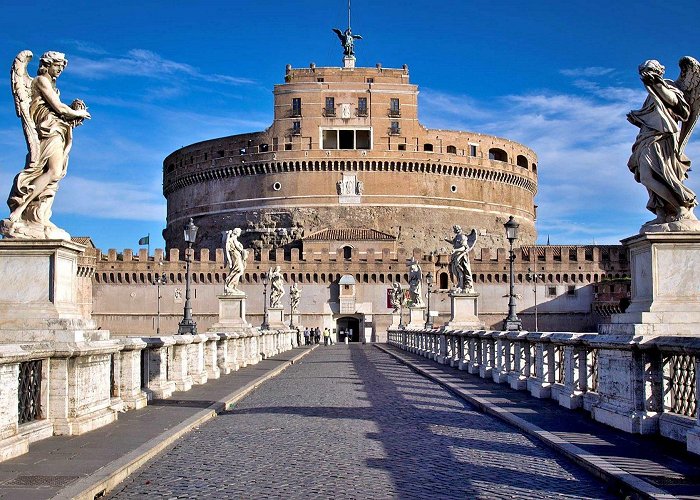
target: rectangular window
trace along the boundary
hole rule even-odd
[[[295,121],[293,122],[292,133],[294,135],[298,135],[302,132],[301,131],[300,121]]]
[[[405,151],[406,149],[406,144],[404,143],[400,144],[398,144],[398,150],[401,151]]]
[[[321,135],[322,149],[344,149],[348,150],[353,149],[371,149],[372,145],[371,130],[367,129],[323,129]]]
[[[370,84],[374,83],[374,79],[372,78],[366,78],[366,83]]]
[[[322,77],[318,77],[317,80],[317,82],[322,83],[324,82],[324,78]]]
[[[569,285],[567,289],[567,296],[576,296],[576,287],[573,285]]]
[[[293,98],[292,101],[292,115],[293,117],[297,117],[301,116],[301,98]]]
[[[400,115],[400,108],[399,99],[397,98],[391,98],[390,101],[390,110],[389,112],[391,117],[399,117]]]
[[[323,142],[322,149],[338,149],[338,137],[337,130],[323,130]]]
[[[326,97],[325,100],[325,104],[324,115],[327,116],[335,116],[335,106],[334,97]]]
[[[546,296],[549,297],[555,297],[557,294],[557,287],[555,286],[547,286],[546,289]]]
[[[470,156],[475,157],[477,156],[477,146],[473,144],[470,144],[469,147],[469,152]]]
[[[292,144],[290,143],[285,143],[285,148],[283,148],[287,151],[292,150]]]
[[[339,149],[354,149],[354,130],[339,130]]]
[[[366,97],[359,97],[358,100],[357,116],[361,117],[365,117],[368,116],[367,99]]]
[[[392,123],[391,121],[390,134],[394,135],[398,135],[400,132],[399,122],[393,121]]]
[[[371,139],[369,130],[356,130],[356,149],[371,149]]]

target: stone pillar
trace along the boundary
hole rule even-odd
[[[208,379],[205,367],[204,350],[205,343],[208,339],[207,334],[198,334],[193,336],[193,341],[188,347],[188,372],[191,376],[194,384],[202,384],[206,383]]]
[[[452,329],[460,329],[464,330],[473,329],[484,329],[484,324],[478,319],[478,293],[467,293],[451,291],[449,295],[451,299],[451,317],[450,322],[446,323],[446,327]]]
[[[700,455],[700,411],[696,411],[695,424],[693,428],[689,430],[686,436],[687,451]],[[700,372],[700,356],[695,356],[695,394],[700,395]]]
[[[210,327],[209,331],[233,331],[252,326],[246,321],[246,300],[247,296],[242,292],[234,294],[222,295],[218,296],[219,310],[219,314],[218,321]]]
[[[181,391],[186,391],[190,390],[193,384],[193,379],[190,371],[189,354],[189,349],[194,339],[194,335],[174,335],[174,344],[172,348],[173,353],[169,379],[174,382],[176,390]]]
[[[494,361],[492,373],[492,378],[495,383],[508,383],[510,359],[510,342],[507,336],[507,332],[494,332]]]
[[[526,340],[527,332],[509,332],[508,335],[513,344],[514,354],[514,365],[509,374],[509,383],[511,387],[516,390],[523,390],[527,388],[527,381],[528,377],[526,371],[528,367],[527,359],[529,351]]]
[[[482,355],[481,364],[479,368],[479,374],[481,378],[488,378],[492,379],[493,370],[495,359],[495,343],[490,332],[481,332],[480,338],[481,336]]]
[[[118,415],[111,407],[111,386],[110,381],[111,355],[119,351],[119,345],[117,341],[88,342],[78,348],[79,344],[65,345],[58,345],[50,360],[48,417],[54,422],[54,435],[79,435],[115,421]]]
[[[287,325],[285,322],[284,308],[280,306],[281,307],[268,307],[268,317],[269,329],[275,330],[276,329],[286,329]]]
[[[120,340],[123,347],[120,354],[120,375],[119,382],[120,396],[126,408],[130,410],[146,407],[148,399],[146,393],[142,389],[142,362],[142,351],[148,345],[141,338],[126,338]]]
[[[204,334],[207,338],[204,343],[204,362],[207,379],[216,379],[220,378],[221,372],[218,363],[218,342],[220,339],[219,335],[215,333]]]
[[[149,399],[168,399],[176,389],[176,385],[172,378],[174,376],[176,368],[175,363],[170,363],[169,349],[175,349],[175,337],[154,337],[144,339],[147,343],[147,349],[145,357],[146,367],[145,366],[146,384],[145,391]],[[171,379],[168,379],[168,372],[170,370]],[[167,366],[171,365],[169,370]]]
[[[550,359],[548,349],[549,345],[544,343],[545,339],[541,333],[529,333],[527,339],[535,343],[535,377],[528,378],[528,389],[533,397],[542,399],[551,398],[551,381],[549,377],[549,371],[548,367]]]
[[[422,305],[416,306],[409,306],[409,324],[406,326],[409,328],[420,329],[424,328],[426,322],[425,317],[426,307]]]
[[[18,436],[18,396],[19,386],[18,382],[19,372],[19,363],[26,358],[26,353],[17,345],[0,345],[0,387],[3,387],[0,391],[0,462],[28,452],[29,446],[29,439],[25,436]]]

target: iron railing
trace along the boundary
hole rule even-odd
[[[20,363],[19,368],[18,407],[18,424],[22,424],[36,420],[41,418],[41,384],[42,360],[33,360]]]

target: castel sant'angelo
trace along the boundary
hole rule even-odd
[[[535,302],[539,304],[540,328],[575,330],[593,328],[628,293],[628,265],[621,246],[536,246],[537,154],[526,146],[508,139],[474,132],[428,129],[418,121],[418,87],[409,81],[409,68],[356,67],[353,33],[335,30],[343,45],[342,67],[285,68],[284,82],[274,87],[274,121],[266,130],[208,140],[177,149],[163,161],[163,192],[167,202],[166,251],[149,258],[146,252],[98,255],[95,277],[94,313],[112,332],[151,333],[155,306],[150,286],[156,273],[165,272],[167,279],[162,310],[164,324],[176,328],[182,309],[184,240],[182,228],[191,217],[199,228],[193,265],[194,313],[202,330],[216,320],[217,302],[226,273],[221,238],[226,230],[241,228],[241,242],[250,252],[241,288],[248,296],[248,315],[253,323],[262,318],[262,274],[279,264],[288,286],[295,282],[303,289],[299,310],[301,325],[353,332],[351,340],[383,341],[392,318],[386,294],[395,281],[407,286],[407,264],[412,258],[435,277],[431,309],[437,310],[436,325],[449,315],[449,243],[455,223],[479,234],[471,260],[475,288],[480,295],[479,314],[487,326],[500,328],[506,309],[508,260],[504,224],[513,215],[520,228],[516,251],[516,292],[522,297],[518,308],[525,328],[533,329]],[[539,293],[533,298],[535,283]]]

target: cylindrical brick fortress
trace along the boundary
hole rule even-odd
[[[268,130],[210,140],[183,147],[164,159],[164,194],[167,200],[167,226],[163,233],[168,248],[184,248],[183,227],[191,216],[200,228],[197,247],[214,249],[221,246],[221,232],[236,226],[245,229],[249,243],[298,246],[301,236],[326,228],[370,228],[396,236],[399,247],[420,248],[427,252],[450,246],[443,240],[450,237],[454,223],[480,231],[480,247],[499,248],[506,246],[503,224],[513,214],[521,226],[521,244],[535,244],[535,195],[537,191],[537,157],[531,149],[510,140],[477,133],[427,129],[417,119],[417,87],[408,83],[408,69],[360,68],[317,68],[312,65],[309,69],[287,69],[285,83],[274,87],[275,120]]]

